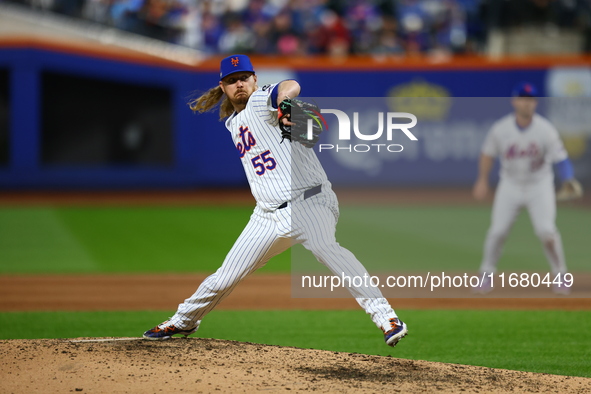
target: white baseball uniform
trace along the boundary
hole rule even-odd
[[[193,295],[180,304],[176,313],[169,321],[179,328],[190,328],[200,324],[201,319],[229,294],[242,279],[267,263],[270,258],[284,251],[296,243],[300,243],[336,275],[363,276],[368,272],[351,252],[339,245],[334,237],[339,213],[337,198],[314,151],[298,143],[282,140],[277,118],[277,110],[272,107],[271,94],[275,84],[260,88],[252,94],[244,110],[233,114],[226,120],[226,125],[238,150],[252,193],[256,200],[256,207],[247,225],[229,252],[220,268],[213,274],[206,278]],[[378,288],[371,287],[349,288],[350,292],[379,328],[391,329],[389,320],[397,316]]]
[[[518,214],[523,207],[527,208],[535,233],[542,242],[547,259],[554,274],[567,272],[561,238],[555,225],[556,209],[553,164],[565,160],[567,153],[556,129],[548,120],[538,114],[534,114],[532,121],[527,128],[522,129],[517,125],[515,115],[509,114],[499,120],[493,125],[486,138],[482,150],[483,155],[500,158],[500,181],[496,191],[493,206],[491,224],[486,237],[483,259],[480,270],[489,273],[494,272],[506,238]]]

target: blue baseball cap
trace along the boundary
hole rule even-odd
[[[225,58],[220,62],[220,81],[227,76],[237,72],[251,72],[254,74],[255,72],[251,62],[248,56],[239,54],[237,55],[232,55]]]
[[[522,82],[515,86],[513,90],[513,94],[511,94],[515,97],[536,97],[538,96],[538,92],[535,86],[532,84],[528,82]]]

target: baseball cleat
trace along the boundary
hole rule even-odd
[[[571,290],[570,287],[566,286],[566,282],[565,284],[562,280],[558,283],[554,283],[552,289],[553,293],[561,295],[569,295]]]
[[[383,328],[384,334],[384,339],[387,345],[394,347],[400,340],[408,334],[408,332],[406,324],[397,318],[389,319],[391,329],[387,331]]]
[[[197,327],[189,329],[181,329],[172,324],[166,321],[159,325],[147,331],[143,334],[143,338],[151,340],[163,340],[170,339],[174,335],[180,334],[186,337],[197,331]]]
[[[479,283],[479,285],[472,288],[472,292],[475,294],[486,294],[492,291],[492,284],[489,276],[487,274],[483,279],[481,283]]]

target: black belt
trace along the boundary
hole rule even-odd
[[[304,200],[321,193],[322,189],[321,185],[319,185],[305,191],[304,194]],[[282,209],[287,207],[288,206],[288,202],[284,202],[276,209]]]

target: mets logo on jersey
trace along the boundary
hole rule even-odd
[[[239,136],[240,140],[237,144],[236,147],[239,152],[241,158],[243,158],[246,152],[251,150],[250,149],[256,145],[256,141],[254,137],[247,126],[239,126]]]
[[[521,148],[516,144],[512,144],[507,150],[505,154],[505,158],[510,160],[513,159],[528,157],[529,158],[534,158],[540,155],[541,153],[540,149],[537,144],[531,142],[525,149]]]
[[[526,158],[530,159],[529,163],[530,171],[534,172],[539,170],[543,166],[544,162],[544,157],[538,145],[532,142],[524,149],[517,146],[517,144],[512,144],[506,152],[505,155],[505,159],[509,160],[521,158]]]

